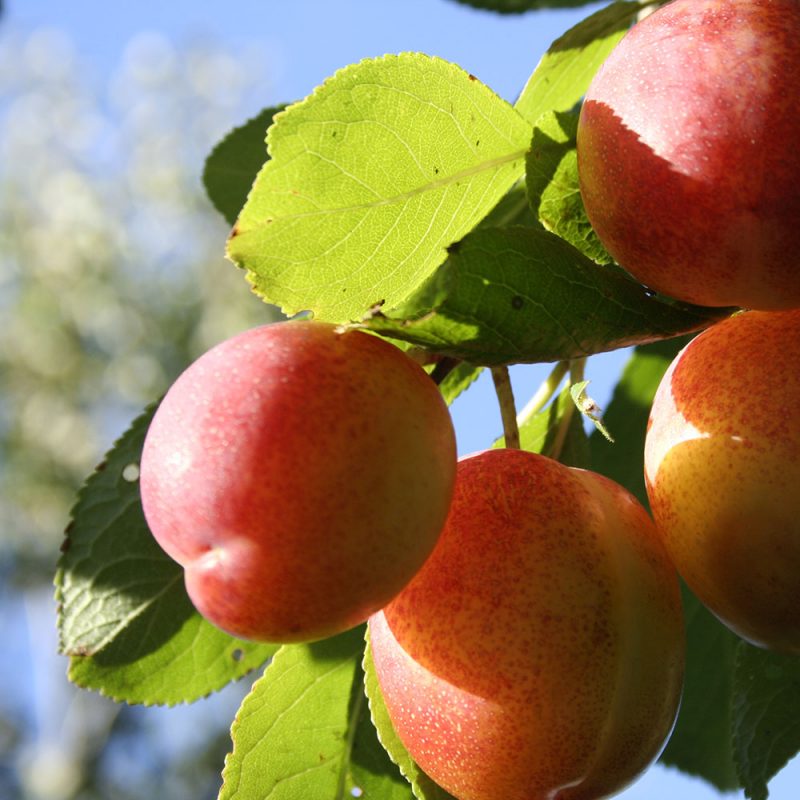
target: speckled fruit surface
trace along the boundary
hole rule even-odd
[[[800,4],[795,0],[673,0],[631,28],[603,65],[588,89],[579,119],[577,150],[581,192],[590,221],[609,253],[642,284],[682,300],[710,306],[737,306],[767,310],[800,308],[800,253],[795,242],[800,223],[800,120],[796,110],[797,82],[800,71]]]
[[[326,637],[360,623],[390,600],[414,575],[435,546],[448,512],[456,466],[455,437],[449,413],[437,388],[421,367],[390,343],[358,331],[342,332],[323,322],[276,323],[247,331],[211,349],[181,375],[164,398],[148,430],[141,463],[141,492],[145,516],[155,537],[169,555],[184,566],[187,590],[198,611],[218,626],[242,638],[275,642],[308,641]]]
[[[645,476],[652,510],[659,529],[681,575],[700,600],[737,633],[756,644],[800,654],[800,310],[781,312],[746,312],[710,327],[686,346],[665,373],[653,402],[645,448]]]
[[[567,467],[537,454],[515,450],[491,450],[460,460],[451,512],[436,550],[416,577],[369,625],[376,673],[394,728],[414,759],[430,776],[460,800],[526,800],[599,798],[620,790],[656,758],[673,725],[683,682],[684,634],[677,576],[645,510],[625,489],[597,474]]]

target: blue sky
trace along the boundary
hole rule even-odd
[[[95,65],[101,73],[116,64],[130,39],[141,32],[157,32],[179,43],[193,37],[207,38],[239,50],[257,48],[267,66],[262,87],[249,99],[243,118],[266,106],[301,98],[337,69],[366,57],[401,51],[423,51],[458,63],[508,100],[513,100],[551,41],[603,2],[575,10],[538,12],[519,17],[503,17],[474,10],[450,0],[302,0],[267,3],[263,0],[141,0],[131,3],[90,0],[7,0],[5,25],[12,29],[32,30],[43,26],[65,31],[75,43],[82,58]],[[499,431],[499,414],[494,416],[491,385],[485,380],[454,406],[454,416],[462,453],[485,447]],[[680,796],[684,800],[710,800],[720,796],[705,784],[669,770],[655,768],[620,797],[626,800],[658,800]],[[625,356],[617,353],[590,360],[587,372],[592,396],[603,406]],[[774,800],[792,800],[800,795],[800,760],[773,781],[771,796]],[[520,408],[548,370],[537,368],[515,369],[514,380]]]

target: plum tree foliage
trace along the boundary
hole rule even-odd
[[[613,2],[562,35],[542,57],[513,105],[455,64],[421,53],[401,53],[345,66],[301,101],[264,112],[232,131],[207,158],[204,181],[210,199],[232,227],[225,251],[260,296],[288,314],[308,313],[318,321],[278,323],[374,341],[402,357],[449,403],[486,367],[492,370],[505,425],[498,453],[483,460],[513,465],[460,488],[438,545],[418,576],[371,618],[374,654],[362,627],[327,628],[259,643],[230,636],[202,617],[187,595],[182,570],[156,543],[157,518],[178,507],[172,536],[204,547],[203,557],[214,566],[252,551],[252,526],[269,530],[296,514],[306,540],[276,572],[248,570],[246,594],[271,602],[302,573],[321,582],[291,597],[291,606],[337,591],[338,568],[350,584],[392,570],[397,518],[410,514],[404,548],[413,547],[421,497],[450,497],[427,473],[431,465],[415,443],[415,397],[390,380],[374,391],[375,362],[344,370],[354,381],[330,394],[338,356],[307,357],[301,364],[278,344],[260,374],[247,350],[225,349],[180,400],[187,405],[156,435],[165,441],[161,473],[173,493],[146,522],[139,490],[139,463],[157,403],[135,421],[79,493],[56,576],[60,642],[73,682],[126,703],[171,704],[196,700],[256,668],[265,668],[236,715],[219,798],[341,798],[351,794],[377,800],[488,800],[497,796],[600,797],[619,790],[657,755],[671,724],[681,682],[683,703],[661,760],[725,790],[742,787],[752,800],[765,800],[769,780],[800,748],[800,666],[796,654],[755,648],[725,626],[692,594],[693,572],[679,609],[677,574],[659,537],[659,508],[681,506],[681,493],[654,499],[655,528],[647,516],[643,463],[647,420],[659,382],[687,338],[725,323],[738,308],[694,305],[634,280],[583,207],[577,141],[582,100],[600,66],[641,16],[656,21],[662,1]],[[767,358],[747,358],[747,397],[736,400],[736,370],[704,370],[701,399],[723,397],[722,405],[688,422],[701,449],[716,435],[737,439],[737,483],[715,498],[754,499],[747,510],[748,553],[765,540],[764,563],[729,558],[725,581],[754,568],[741,598],[753,597],[767,618],[771,574],[797,575],[798,515],[774,509],[793,493],[746,482],[797,458],[797,351],[775,334]],[[706,0],[701,7],[715,23],[698,29],[697,44],[725,87],[729,52],[707,32],[730,27],[743,12],[793,5],[765,0]],[[593,354],[634,345],[604,418],[584,392],[583,363]],[[748,164],[732,159],[716,175],[735,174],[742,193],[761,180],[750,168],[766,159],[796,163],[796,135],[749,148]],[[519,416],[506,388],[508,364],[553,362],[553,372]],[[769,60],[775,26],[764,26],[753,45],[775,73],[797,60],[800,36],[780,36],[780,57]],[[643,164],[643,142],[609,127],[601,134],[620,164]],[[359,437],[359,402],[376,414],[391,406],[387,435]],[[748,419],[768,418],[759,435],[793,442],[782,450],[727,424],[738,407]],[[191,403],[203,408],[212,446],[186,449]],[[786,93],[770,92],[759,112],[764,125],[777,113],[782,131],[798,124],[785,115]],[[259,381],[276,386],[293,379],[289,395],[274,394],[287,422],[267,418]],[[476,1],[468,4],[505,13],[573,3]],[[634,756],[647,708],[658,708],[659,735]],[[547,648],[549,627],[575,650],[566,664]],[[704,229],[728,223],[683,199],[686,220],[701,214]],[[349,483],[358,488],[357,525],[344,514]],[[237,603],[234,583],[211,596],[211,606]],[[446,545],[456,527],[479,539],[463,547]],[[796,632],[799,612],[790,595],[781,612]],[[528,748],[538,755],[530,770],[512,756]],[[627,226],[652,229],[651,206]],[[725,180],[704,190],[703,201],[731,188]],[[204,495],[193,494],[198,473],[211,478]],[[441,740],[416,717],[450,729]],[[796,229],[796,197],[781,218]],[[396,483],[399,501],[388,503],[385,476]],[[726,105],[702,88],[718,119]],[[243,376],[254,377],[250,395],[239,397]],[[197,497],[225,513],[205,515]],[[758,390],[769,395],[768,413],[759,409]],[[483,545],[481,520],[497,535]],[[756,512],[767,503],[775,514],[765,522]],[[526,480],[535,488],[515,496],[513,488]],[[722,352],[705,356],[708,364],[725,363]],[[696,477],[693,490],[717,491]],[[449,696],[441,719],[432,707]],[[599,427],[587,436],[583,415]],[[708,414],[727,417],[715,429]],[[202,391],[209,375],[216,392]]]

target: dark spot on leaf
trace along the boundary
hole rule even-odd
[[[477,140],[476,143],[476,147],[480,145],[480,140]]]
[[[231,656],[234,662],[241,662],[244,657],[244,651],[240,648],[236,648],[231,652]]]
[[[334,130],[332,133],[332,137],[335,138],[337,135],[337,131]]]
[[[103,461],[98,464],[95,468],[95,472],[100,472],[104,471],[107,465],[107,461]]]
[[[467,78],[471,81],[476,81],[477,79],[474,75],[470,73]]]
[[[517,295],[513,297],[511,301],[511,305],[514,310],[519,310],[524,306],[524,301],[522,297]]]
[[[434,173],[437,174],[439,173],[439,171],[438,167],[434,167]]]
[[[239,228],[238,221],[233,227],[231,231],[230,236],[231,239],[239,235]]]
[[[457,255],[461,247],[461,241],[457,241],[450,244],[447,248],[448,254],[453,255]]]
[[[69,549],[71,545],[71,538],[65,537],[62,541],[60,548],[60,552],[66,554]]]

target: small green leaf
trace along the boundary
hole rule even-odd
[[[586,388],[591,381],[585,380],[574,384],[570,388],[571,398],[582,415],[586,416],[593,423],[595,427],[609,442],[613,443],[614,439],[604,424],[600,415],[601,411],[593,399],[586,394]]]
[[[366,800],[407,800],[409,794],[407,785],[378,743],[374,728],[370,724],[360,665],[364,644],[362,626],[330,639],[306,645],[283,646],[242,704],[232,727],[233,749],[226,759],[220,799],[261,800],[345,800],[357,786]]]
[[[753,800],[766,800],[768,796],[768,782],[776,774],[800,751],[800,658],[759,649],[742,642],[737,653],[734,687],[733,720],[733,736],[736,768],[747,797]]]
[[[539,119],[535,128],[531,148],[526,159],[526,182],[531,209],[543,226],[567,241],[592,260],[600,264],[612,264],[613,260],[600,242],[587,217],[580,192],[576,148],[577,116],[571,113],[548,112]]]
[[[212,203],[229,224],[233,225],[247,198],[256,176],[268,158],[266,144],[266,132],[274,117],[284,106],[265,108],[255,117],[230,131],[214,148],[206,160],[202,179],[207,193]]]
[[[448,405],[449,405],[478,378],[483,368],[462,362],[456,365],[447,375],[439,385],[440,392]]]
[[[152,407],[133,423],[79,493],[56,576],[61,651],[70,657],[69,678],[80,686],[99,691],[115,699],[134,703],[167,704],[197,700],[265,662],[277,647],[244,642],[227,635],[205,621],[195,611],[184,589],[181,568],[166,556],[150,534],[141,509],[137,476],[143,440],[153,412]]]
[[[398,766],[401,773],[411,785],[416,800],[456,800],[429,777],[413,760],[393,728],[378,682],[367,633],[367,646],[364,653],[363,665],[365,690],[369,701],[369,707],[372,719],[379,741],[393,762]]]
[[[653,295],[618,271],[599,267],[557,236],[540,229],[519,227],[504,229],[480,229],[452,247],[447,261],[406,304],[374,314],[362,324],[374,331],[426,347],[434,351],[483,366],[567,360],[638,343],[672,337],[703,328],[729,314],[730,310],[710,309],[672,303]]]
[[[566,111],[572,108],[585,93],[596,71],[635,19],[637,13],[644,7],[653,3],[641,2],[614,2],[588,17],[569,30],[554,42],[540,61],[514,106],[532,125],[536,124],[542,114],[549,111]]]
[[[382,300],[393,307],[427,279],[446,257],[446,247],[476,226],[521,177],[532,129],[514,109],[476,79],[453,64],[414,52],[362,62],[339,71],[307,98],[278,114],[267,136],[271,159],[262,169],[228,243],[228,255],[246,271],[257,292],[289,313],[308,310],[329,321],[352,321]]]

